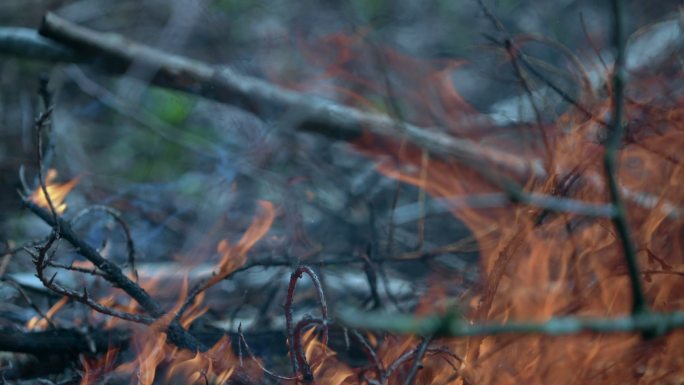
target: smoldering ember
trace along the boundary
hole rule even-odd
[[[440,385],[463,384],[680,384],[684,382],[684,12],[679,1],[400,1],[99,0],[3,0],[0,9],[0,384],[197,384]]]

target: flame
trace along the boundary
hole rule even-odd
[[[365,133],[354,143],[360,150],[377,160],[378,170],[385,175],[416,186],[437,198],[469,198],[502,191],[482,175],[482,170],[499,173],[525,187],[527,192],[597,203],[608,203],[602,158],[604,149],[600,141],[606,130],[596,119],[571,109],[533,135],[522,128],[517,136],[504,132],[466,103],[454,86],[451,75],[466,64],[460,61],[419,61],[386,48],[367,47],[362,33],[352,36],[332,35],[304,53],[322,72],[304,88],[317,91],[344,88],[345,102],[367,109],[384,110],[372,101],[387,98],[387,90],[378,76],[397,87],[402,119],[427,127],[440,127],[443,132],[473,141],[473,145],[502,159],[539,160],[546,168],[547,178],[508,171],[494,164],[466,164],[444,156],[425,158],[423,150],[406,143]],[[550,213],[525,205],[501,204],[485,208],[454,206],[449,210],[466,224],[477,241],[483,274],[481,289],[471,289],[461,308],[469,322],[543,321],[555,316],[573,315],[602,317],[628,314],[631,307],[631,293],[622,250],[609,218],[588,218],[572,213]],[[624,190],[630,225],[644,275],[647,300],[656,311],[684,310],[684,236],[684,155],[684,99],[669,92],[667,84],[683,80],[680,68],[657,68],[631,76],[626,111],[626,138],[620,149],[619,181]],[[684,364],[684,331],[677,330],[655,341],[645,341],[637,335],[509,336],[476,337],[439,341],[464,359],[464,363],[449,362],[438,355],[426,356],[415,382],[419,384],[617,383],[681,383]],[[417,346],[418,340],[408,337],[386,337],[376,351],[385,366]],[[598,117],[610,116],[612,108],[610,95],[590,97],[578,101]],[[419,306],[422,312],[436,312],[445,294],[430,290]],[[385,59],[384,76],[372,72],[374,48]],[[333,355],[325,355],[324,365],[338,365]],[[403,379],[392,376],[388,384],[403,384]],[[312,342],[309,354],[320,347]]]
[[[119,375],[136,377],[131,380],[142,385],[152,385],[157,379],[163,363],[163,369],[162,383],[225,383],[236,373],[240,360],[232,352],[229,338],[225,336],[206,352],[191,352],[178,349],[167,343],[167,336],[165,332],[177,311],[182,307],[188,297],[189,280],[186,273],[181,285],[180,293],[173,308],[151,325],[137,329],[132,338],[137,352],[135,359],[117,366],[113,371]],[[271,202],[261,201],[259,205],[261,210],[235,246],[229,245],[227,241],[220,242],[218,247],[221,257],[215,270],[216,273],[204,287],[205,290],[244,264],[249,251],[268,231],[275,217],[275,209]],[[193,301],[180,319],[181,326],[186,329],[209,309],[203,303],[205,296],[204,290]],[[99,300],[104,305],[135,313],[140,311],[138,304],[130,299],[127,305],[118,304],[119,298],[115,295],[111,295]],[[247,362],[238,369],[249,378],[260,378],[262,372],[254,362]],[[157,278],[140,282],[141,287],[151,293],[159,292],[161,283]],[[92,369],[91,362],[83,363],[85,373],[83,383],[87,384],[91,378],[103,376],[100,372],[92,375],[88,374]],[[113,318],[107,318],[107,327],[112,327],[122,321]]]
[[[116,359],[120,350],[114,348],[110,348],[103,357],[95,358],[90,358],[83,355],[79,356],[83,369],[83,373],[81,381],[78,385],[89,385],[94,384],[105,374],[111,371],[116,363]]]
[[[42,317],[35,316],[30,319],[26,325],[27,329],[34,331],[39,330],[43,330],[48,327],[48,322],[46,318],[50,319],[65,305],[69,302],[69,297],[63,297],[50,308],[45,314],[46,317]]]
[[[220,281],[245,264],[248,251],[268,232],[275,218],[275,209],[272,203],[267,201],[258,201],[261,212],[253,221],[236,245],[232,246],[227,240],[222,240],[217,247],[217,251],[222,256],[216,267],[214,276],[207,282],[206,286],[209,287]]]
[[[481,175],[484,168],[518,182],[527,192],[594,203],[608,202],[602,160],[604,127],[595,119],[571,109],[543,128],[545,149],[522,128],[519,137],[513,138],[475,110],[459,94],[451,79],[453,73],[467,64],[458,60],[424,62],[381,48],[390,78],[400,79],[403,119],[427,127],[439,127],[445,133],[472,140],[475,146],[505,159],[541,160],[549,177],[512,172],[492,164],[472,165],[445,157],[430,157],[424,150],[390,138],[380,138],[366,133],[353,144],[377,161],[378,172],[417,187],[437,198],[465,198],[501,192],[500,188]],[[466,322],[544,321],[557,316],[617,316],[630,312],[631,296],[622,251],[609,218],[588,218],[572,213],[550,213],[525,205],[502,204],[484,208],[464,205],[448,207],[452,214],[467,225],[477,242],[483,276],[481,284],[459,299]],[[451,338],[432,342],[441,349],[426,352],[414,383],[419,385],[476,384],[681,383],[684,378],[684,330],[679,330],[649,342],[636,335],[581,334],[563,337],[540,335]],[[656,311],[670,311],[684,308],[684,236],[684,166],[684,99],[659,92],[663,84],[653,79],[662,72],[630,78],[631,93],[640,97],[627,101],[627,137],[620,150],[619,180],[625,191],[629,221],[638,250],[639,265],[644,269],[646,297]],[[258,379],[262,371],[251,359],[241,364],[226,335],[206,352],[181,351],[166,342],[165,330],[171,317],[187,297],[187,278],[174,309],[149,327],[140,329],[133,339],[138,349],[136,359],[116,367],[115,373],[135,374],[137,383],[225,383],[238,374]],[[370,57],[359,52],[365,49],[363,33],[353,36],[336,35],[322,41],[323,48],[335,50],[334,56],[317,53],[308,56],[322,68],[321,75],[299,88],[338,92],[346,102],[368,109],[384,110],[379,103],[387,89],[372,76]],[[377,384],[380,380],[371,368],[351,368],[317,337],[315,327],[304,332],[304,352],[316,382],[322,385]],[[224,240],[216,246],[220,259],[205,290],[243,266],[252,247],[269,232],[276,210],[271,202],[261,201],[260,211],[235,246]],[[367,338],[385,370],[416,349],[421,340],[411,336],[371,336]],[[449,299],[447,289],[434,284],[417,305],[416,314],[443,312]],[[185,329],[207,310],[200,294],[180,321]],[[611,109],[610,95],[585,101],[594,116],[609,116]],[[388,377],[385,385],[401,385],[413,361],[409,358]],[[84,362],[84,384],[89,383],[95,366]],[[104,301],[117,303],[114,296]],[[137,311],[132,302],[127,309]]]
[[[69,192],[76,186],[80,178],[75,178],[65,183],[61,184],[54,183],[54,181],[57,177],[57,171],[54,169],[49,169],[45,179],[46,189],[55,210],[57,214],[61,214],[66,210],[67,205],[64,201]],[[39,185],[31,194],[29,198],[32,202],[44,208],[49,209],[49,204],[41,187]]]
[[[208,359],[208,357],[198,352],[193,358],[177,363],[171,367],[167,373],[167,382],[172,383],[175,376],[185,379],[185,381],[192,384],[197,382],[203,378],[208,378],[207,375],[213,371],[213,365],[212,361]]]
[[[349,383],[353,379],[354,373],[349,366],[336,359],[336,353],[318,339],[315,333],[316,328],[312,328],[303,333],[302,338],[305,342],[304,347],[305,356],[311,368],[315,383],[319,385],[339,385]]]
[[[144,344],[144,348],[138,353],[137,364],[138,364],[137,375],[138,383],[141,385],[150,385],[153,383],[158,365],[167,357],[166,334],[161,332],[158,332],[151,336],[146,340],[150,342]]]

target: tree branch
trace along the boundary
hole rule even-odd
[[[48,39],[25,32],[20,34],[25,52],[14,45],[0,43],[0,51],[40,60],[89,63],[111,74],[122,74],[133,64],[151,70],[156,74],[151,80],[153,84],[198,95],[243,108],[263,117],[286,110],[296,117],[291,123],[298,129],[316,132],[333,138],[350,140],[361,135],[364,130],[376,135],[393,138],[400,137],[437,155],[454,157],[460,160],[477,163],[487,161],[518,174],[544,174],[540,164],[487,148],[468,140],[452,137],[435,128],[420,127],[406,123],[399,124],[389,116],[364,112],[358,109],[337,104],[324,99],[279,87],[260,79],[240,74],[229,68],[217,66],[178,55],[169,54],[151,47],[136,43],[117,34],[97,32],[74,24],[49,12],[44,19],[39,33]],[[54,46],[52,50],[41,50],[45,45]]]
[[[160,318],[165,314],[164,310],[158,305],[146,291],[126,276],[117,265],[101,256],[96,250],[75,233],[68,222],[58,215],[53,216],[51,213],[25,198],[24,203],[30,210],[49,225],[58,230],[59,236],[74,246],[78,252],[95,265],[104,275],[108,281],[125,292],[138,303],[152,318]],[[179,347],[195,350],[203,348],[201,344],[181,326],[179,322],[173,321],[168,325],[167,332],[171,341]]]
[[[537,334],[560,335],[576,334],[582,332],[605,333],[620,333],[639,332],[651,335],[661,335],[673,329],[684,327],[684,312],[658,313],[653,312],[610,318],[557,317],[544,322],[537,323],[533,322],[481,323],[472,325],[452,315],[442,316],[430,316],[420,318],[412,315],[394,314],[375,312],[363,312],[353,308],[344,308],[337,311],[337,320],[346,327],[389,332],[403,334],[429,335],[434,334],[436,338],[445,337],[484,336],[507,334]]]
[[[472,166],[479,171],[493,169],[526,179],[530,176],[541,178],[547,177],[548,173],[540,159],[526,159],[478,144],[469,140],[444,134],[444,130],[434,127],[420,127],[404,122],[398,125],[396,120],[386,115],[365,112],[351,107],[340,105],[322,98],[286,89],[256,78],[238,73],[227,67],[216,66],[200,61],[177,55],[169,54],[151,47],[136,43],[114,33],[102,33],[76,25],[49,12],[45,17],[40,32],[44,37],[23,29],[11,28],[0,28],[0,52],[48,61],[87,63],[111,74],[123,74],[132,65],[149,70],[156,74],[150,81],[155,85],[190,93],[246,109],[261,117],[269,117],[288,109],[289,122],[295,129],[315,132],[332,138],[350,141],[360,136],[364,131],[381,137],[402,139],[428,151],[431,155],[456,160]],[[621,191],[627,198],[644,207],[651,208],[650,200],[626,191]],[[668,204],[670,216],[680,216],[680,209]],[[508,193],[513,190],[501,183],[494,183]],[[515,186],[514,192],[523,191]]]
[[[617,231],[627,265],[630,279],[633,301],[632,314],[648,312],[648,306],[645,300],[636,255],[636,249],[631,236],[624,203],[621,193],[618,178],[618,152],[622,141],[624,129],[623,125],[625,98],[624,92],[625,88],[625,50],[624,25],[624,13],[622,0],[611,0],[614,21],[613,32],[613,42],[616,53],[616,57],[613,70],[613,111],[609,134],[604,155],[604,162],[605,176],[609,189],[611,201],[615,209],[613,223]]]

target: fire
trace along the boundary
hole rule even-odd
[[[43,317],[34,316],[28,321],[26,325],[27,329],[34,331],[37,330],[42,330],[48,327],[48,320]],[[49,319],[50,319],[61,309],[69,302],[69,297],[62,297],[59,301],[54,304],[44,315]]]
[[[304,333],[302,337],[305,342],[305,356],[311,368],[315,383],[319,385],[339,385],[352,383],[354,372],[344,363],[336,359],[336,353],[318,339],[315,333],[315,329],[313,328]]]
[[[390,72],[405,83],[406,119],[469,140],[487,150],[545,165],[544,175],[511,171],[491,163],[469,164],[445,157],[430,157],[426,152],[407,143],[365,135],[355,142],[358,149],[377,159],[379,172],[417,187],[437,198],[467,198],[502,193],[502,187],[482,174],[486,171],[517,182],[528,194],[593,203],[609,203],[602,162],[604,125],[598,119],[612,111],[609,95],[586,101],[593,116],[571,109],[543,128],[546,148],[540,148],[539,139],[502,135],[497,126],[466,103],[451,82],[450,74],[465,65],[461,60],[424,63],[385,49]],[[481,285],[458,299],[467,322],[543,321],[565,315],[608,317],[629,314],[632,299],[622,249],[610,219],[589,217],[572,212],[552,214],[530,205],[505,202],[484,208],[461,205],[446,208],[467,226],[477,241],[483,275]],[[417,385],[468,384],[681,383],[684,378],[684,331],[679,330],[649,341],[638,335],[581,334],[563,337],[543,335],[469,337],[435,340],[424,353],[414,381]],[[630,78],[630,92],[641,99],[628,99],[626,115],[628,136],[621,147],[619,177],[645,283],[645,292],[650,306],[660,312],[684,309],[684,213],[684,166],[684,98],[660,95],[651,74]],[[115,374],[134,375],[137,384],[170,383],[224,383],[240,373],[256,379],[263,373],[257,364],[232,352],[230,339],[225,336],[206,352],[182,351],[167,343],[166,327],[187,296],[187,279],[175,307],[153,324],[140,329],[134,338],[138,356],[114,369]],[[320,342],[313,327],[304,334],[304,352],[317,385],[374,384],[401,385],[414,364],[421,338],[409,336],[367,336],[377,358],[377,372],[367,367],[353,368],[343,362],[331,348]],[[324,77],[335,76],[355,87],[344,94],[349,102],[372,109],[371,101],[385,90],[353,67],[368,63],[354,52],[364,45],[359,39],[338,37],[326,40],[340,51],[334,63],[324,64]],[[248,229],[234,246],[224,239],[216,246],[220,258],[211,277],[202,287],[206,290],[246,264],[248,252],[268,233],[277,213],[272,203],[264,201]],[[415,312],[422,314],[444,311],[448,291],[435,287],[421,301]],[[200,294],[179,321],[186,329],[207,310]],[[88,362],[83,364],[87,374],[94,370]]]
[[[509,171],[495,164],[465,164],[447,157],[425,157],[425,152],[407,143],[365,134],[355,143],[358,149],[378,160],[378,170],[385,175],[417,186],[437,198],[470,198],[500,192],[502,188],[483,176],[483,170],[514,180],[529,193],[593,203],[609,203],[602,159],[604,148],[601,141],[606,129],[598,119],[611,115],[610,95],[579,100],[595,118],[571,108],[549,125],[537,128],[544,131],[546,149],[528,134],[510,137],[467,104],[454,87],[450,74],[463,66],[462,62],[426,63],[383,48],[378,55],[386,57],[386,77],[399,79],[403,119],[427,127],[441,127],[445,133],[468,139],[485,150],[546,165],[545,176]],[[462,308],[468,322],[542,321],[565,315],[604,317],[629,314],[631,307],[631,293],[621,245],[609,218],[591,218],[573,213],[549,213],[529,205],[504,203],[482,209],[461,204],[448,209],[470,228],[478,243],[483,274],[481,289],[471,291]],[[681,82],[682,70],[656,68],[630,76],[625,123],[627,135],[619,153],[621,166],[618,174],[645,284],[647,302],[656,311],[684,310],[684,216],[681,209],[684,205],[684,156],[684,99],[667,93],[665,73]],[[650,342],[638,335],[508,336],[474,337],[439,341],[451,351],[465,358],[461,363],[448,362],[437,355],[426,355],[416,384],[467,383],[471,384],[566,383],[680,383],[684,377],[684,331],[676,331]],[[347,101],[367,110],[388,92],[368,69],[373,67],[366,53],[374,48],[363,45],[362,37],[335,36],[322,41],[333,45],[336,55],[309,55],[325,76],[331,76],[346,88]],[[384,339],[377,353],[386,366],[419,343],[411,338]],[[435,296],[422,299],[428,308],[440,298]],[[402,384],[402,380],[390,377],[389,384]]]
[[[261,371],[253,361],[247,360],[241,364],[240,359],[232,351],[230,338],[225,336],[206,352],[193,352],[182,350],[167,342],[168,337],[166,331],[175,314],[183,305],[188,297],[189,283],[187,274],[182,282],[179,295],[174,306],[152,324],[135,329],[132,339],[136,354],[135,359],[116,365],[116,352],[109,352],[105,358],[98,360],[82,359],[84,374],[81,385],[94,383],[108,375],[130,378],[131,382],[143,385],[151,385],[157,383],[197,383],[224,384],[239,371],[241,376],[257,379],[261,377]],[[262,238],[266,235],[275,217],[275,209],[272,203],[265,201],[259,202],[260,211],[236,245],[230,246],[226,240],[219,243],[218,250],[221,257],[216,266],[214,276],[203,285],[203,291],[195,297],[179,321],[183,329],[188,329],[195,320],[205,314],[208,309],[203,303],[207,289],[227,276],[245,263],[249,250]],[[129,299],[127,304],[120,304],[117,296],[113,294],[100,300],[104,305],[135,313],[140,312],[137,303]],[[140,282],[141,287],[150,293],[157,293],[160,289],[158,279],[151,279]],[[110,328],[123,322],[113,318],[107,318],[106,326]],[[106,363],[107,370],[96,367]]]
[[[247,253],[268,231],[275,218],[275,209],[272,203],[267,201],[260,201],[259,204],[261,210],[260,214],[256,217],[236,245],[232,246],[227,240],[222,240],[217,247],[217,251],[222,256],[216,267],[214,275],[207,283],[207,287],[211,286],[220,281],[240,267],[246,262]]]
[[[80,359],[83,369],[83,373],[81,381],[79,385],[89,385],[97,383],[97,380],[106,373],[111,372],[116,363],[116,359],[119,353],[118,349],[110,348],[104,356],[95,359],[87,357],[81,354]]]
[[[62,214],[67,209],[67,205],[64,201],[69,192],[75,187],[79,180],[79,178],[75,178],[63,184],[59,184],[54,182],[58,175],[56,169],[50,169],[45,179],[46,189],[52,203],[57,214]],[[49,209],[49,204],[41,187],[39,186],[33,191],[29,197],[30,200],[36,204],[44,208]]]

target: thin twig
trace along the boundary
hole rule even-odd
[[[266,374],[276,379],[288,381],[295,381],[299,379],[299,377],[283,376],[275,373],[269,370],[261,364],[260,360],[254,355],[246,340],[242,332],[241,323],[238,328],[238,333],[240,342],[245,348],[247,352],[250,357],[261,370]]]
[[[40,151],[42,151],[42,155],[43,159],[41,161],[42,169],[45,170],[49,169],[54,155],[54,142],[53,133],[51,125],[47,122],[48,127],[46,135],[46,142],[44,146],[39,147]],[[44,73],[39,76],[39,83],[38,92],[43,104],[43,109],[46,111],[53,107],[53,93],[48,89],[49,80],[49,76]]]
[[[417,350],[413,349],[406,352],[400,356],[393,362],[387,368],[380,380],[380,385],[387,385],[390,378],[394,371],[395,371],[403,364],[413,357],[416,351]]]
[[[104,277],[103,273],[95,268],[87,268],[70,265],[62,264],[57,262],[51,261],[47,261],[48,266],[60,269],[72,271],[76,272],[95,276]]]
[[[138,274],[135,268],[135,248],[133,239],[131,235],[130,229],[127,223],[118,211],[109,207],[101,205],[95,205],[84,209],[78,213],[75,217],[69,221],[72,226],[78,221],[87,215],[93,212],[98,211],[104,212],[110,216],[119,224],[123,231],[126,238],[126,245],[128,253],[128,265],[135,282],[139,280]]]
[[[531,88],[524,74],[520,65],[517,52],[518,48],[513,44],[512,39],[508,38],[504,41],[504,46],[513,66],[514,71],[522,86],[527,96],[529,102],[533,109],[537,123],[537,126],[543,140],[544,146],[545,158],[548,162],[552,162],[552,157],[548,156],[552,150],[550,146],[548,138],[543,126],[541,113],[537,105]],[[497,30],[501,33],[508,34],[503,24],[491,12],[481,0],[478,0],[480,7],[484,10],[485,14]],[[551,170],[553,169],[552,165],[546,164],[547,169]]]
[[[8,283],[14,287],[20,294],[24,300],[29,306],[35,310],[38,315],[48,323],[51,328],[55,328],[58,326],[53,322],[52,318],[45,313],[32,301],[28,295],[19,284],[15,281],[11,279],[3,279],[4,282]]]
[[[309,317],[305,317],[304,319],[300,320],[294,328],[293,339],[292,344],[296,359],[301,378],[304,383],[310,383],[314,382],[313,373],[305,355],[305,348],[302,344],[302,335],[305,329],[312,325],[321,325],[327,332],[328,322],[326,319],[322,319]]]
[[[378,380],[385,371],[384,365],[373,348],[367,340],[361,334],[361,333],[354,329],[352,329],[351,334],[361,345],[365,353],[368,357],[373,363],[373,367],[376,373]]]
[[[293,303],[296,284],[305,272],[311,278],[317,293],[323,319],[328,319],[328,309],[321,283],[317,275],[311,267],[303,265],[297,268],[291,275],[290,281],[286,298],[285,307],[285,316],[291,364],[294,374],[298,375],[301,369],[297,360],[297,353],[295,349],[295,327],[293,319]],[[327,345],[328,337],[328,326],[324,322],[323,329],[322,343]]]
[[[416,350],[416,352],[413,364],[402,385],[412,385],[415,377],[422,365],[422,359],[426,352],[430,343],[432,340],[432,336],[426,336],[423,340],[419,346]]]
[[[618,178],[618,152],[622,141],[624,129],[623,123],[625,102],[625,58],[624,13],[622,0],[612,0],[611,4],[613,15],[613,42],[616,53],[616,57],[613,72],[613,109],[611,129],[607,138],[604,159],[605,176],[609,189],[611,201],[615,209],[613,223],[617,231],[627,265],[630,279],[633,301],[632,314],[638,314],[648,312],[648,305],[644,296],[636,254],[636,249],[631,236],[624,203],[620,190]]]
[[[587,41],[592,48],[603,68],[607,73],[609,70],[607,65],[603,57],[594,40],[592,39],[586,24],[586,21],[583,12],[580,12],[579,15],[580,23],[584,34]]]
[[[424,355],[427,353],[434,353],[443,354],[445,353],[461,361],[460,357],[443,348],[435,349],[428,348],[431,339],[425,339],[419,346],[406,352],[396,359],[387,369],[383,374],[379,383],[383,385],[387,384],[392,374],[404,364],[413,358],[414,360],[414,367],[418,370],[419,363]]]
[[[364,271],[366,276],[370,291],[370,295],[366,301],[364,301],[364,304],[372,300],[373,303],[372,308],[374,309],[378,309],[382,307],[380,296],[378,290],[378,275],[375,267],[373,263],[369,257],[366,252],[360,251],[359,256],[364,262]]]
[[[27,252],[31,253],[34,257],[34,262],[36,266],[36,275],[40,280],[44,286],[56,293],[71,298],[88,306],[99,313],[138,323],[149,324],[154,323],[154,318],[143,315],[125,312],[109,307],[105,306],[94,300],[90,297],[86,289],[80,292],[63,287],[55,282],[56,274],[49,278],[45,276],[45,271],[51,259],[49,252],[54,242],[59,240],[54,232],[45,245],[38,247],[36,253],[32,253],[28,248]]]
[[[57,215],[58,215],[51,198],[48,192],[43,172],[43,150],[42,131],[47,124],[53,112],[53,106],[49,106],[44,112],[39,115],[35,122],[37,145],[37,152],[38,172],[39,184],[45,199],[46,199],[51,215],[52,213],[54,226],[59,226],[57,219]]]
[[[105,279],[128,294],[133,299],[149,314],[151,319],[157,319],[164,315],[164,311],[159,305],[145,290],[126,276],[117,265],[103,257],[91,246],[75,233],[68,222],[59,216],[54,217],[47,211],[24,196],[24,205],[49,225],[58,228],[60,237],[66,240],[76,248],[77,252],[94,264],[102,272]],[[204,349],[204,346],[189,333],[176,321],[171,321],[167,329],[167,333],[171,342],[180,347],[192,350]],[[80,292],[79,295],[80,299],[84,297]],[[139,320],[147,322],[143,317]]]

